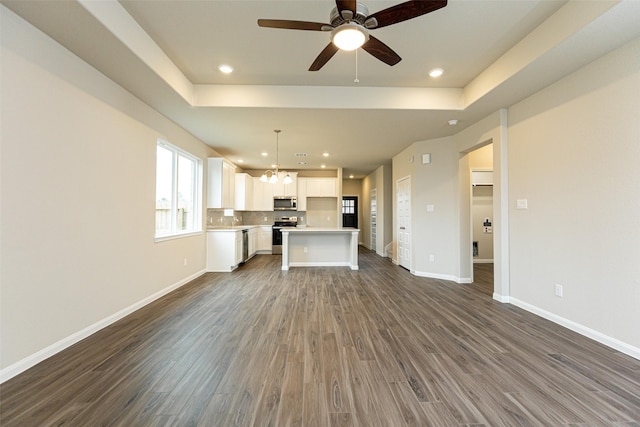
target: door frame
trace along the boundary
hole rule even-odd
[[[395,244],[396,256],[396,264],[408,269],[410,271],[412,271],[412,258],[413,256],[412,243],[411,210],[411,204],[412,200],[411,193],[411,183],[412,185],[411,175],[408,175],[397,180],[396,181],[395,189],[396,199],[396,222],[395,226],[396,240]],[[409,234],[409,247],[408,266],[404,265],[400,262],[400,221],[400,217],[399,213],[400,209],[399,196],[400,192],[398,190],[401,182],[406,181],[408,182],[408,199],[409,205],[408,212]]]

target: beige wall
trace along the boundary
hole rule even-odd
[[[636,356],[640,356],[640,183],[640,39],[604,57],[509,109],[509,197],[511,249],[511,297],[520,304],[553,319],[565,319],[575,323],[585,332],[594,336],[603,336],[635,348]],[[555,283],[564,285],[564,298],[554,296]],[[517,199],[527,199],[528,210],[515,209]]]
[[[413,272],[418,275],[447,278],[464,282],[470,273],[470,153],[477,148],[493,142],[495,299],[513,303],[636,357],[640,357],[640,335],[636,325],[640,324],[640,244],[640,143],[640,96],[640,40],[636,40],[506,110],[500,110],[452,137],[414,143],[393,158],[393,181],[409,175],[412,179]],[[432,164],[419,164],[422,153],[431,152]],[[564,286],[564,298],[554,296],[555,283]],[[516,209],[517,199],[528,199],[528,209]],[[427,203],[435,205],[432,213],[425,212]],[[435,254],[435,262],[427,261],[430,254]]]
[[[0,113],[2,118],[1,141],[1,295],[0,319],[2,342],[0,357],[3,378],[66,346],[133,307],[202,272],[205,267],[205,235],[154,243],[156,139],[160,137],[204,159],[214,152],[0,5],[2,40],[1,84],[2,90]]]

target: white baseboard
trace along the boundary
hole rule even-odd
[[[418,277],[422,277],[438,279],[452,281],[461,284],[465,284],[472,283],[472,279],[470,278],[459,277],[455,276],[435,273],[416,271],[412,270],[411,273]]]
[[[121,319],[130,314],[204,274],[206,270],[202,270],[143,299],[77,332],[33,354],[1,370],[0,371],[0,384],[8,380],[32,367],[48,358]]]
[[[496,293],[494,292],[492,296],[494,300],[496,300],[499,302],[504,303],[508,303],[510,302],[510,298],[508,296],[504,296]]]
[[[492,259],[473,259],[473,263],[492,263],[495,261]]]
[[[523,309],[567,328],[582,335],[592,339],[598,342],[628,355],[636,359],[640,360],[640,349],[614,338],[580,324],[547,311],[512,297],[510,297],[508,302]]]

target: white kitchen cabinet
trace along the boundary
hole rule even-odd
[[[235,171],[236,167],[233,164],[222,158],[208,158],[208,175],[207,198],[207,208],[234,208],[235,190]]]
[[[253,192],[254,182],[252,177],[245,173],[235,173],[235,197],[234,210],[249,211],[253,210]]]
[[[274,188],[273,193],[273,197],[279,197],[283,196],[292,197],[297,197],[297,172],[283,172],[278,172],[278,182],[275,184],[271,184]],[[287,174],[294,180],[289,184],[284,184],[284,179]]]
[[[274,184],[267,183],[260,181],[259,177],[253,177],[253,203],[252,210],[257,211],[273,211]]]
[[[264,253],[271,253],[272,249],[272,226],[260,226],[258,230],[257,247],[257,252]]]
[[[337,182],[336,178],[328,178],[324,177],[320,178],[314,178],[310,177],[306,179],[306,197],[337,197]]]
[[[253,257],[256,253],[258,249],[258,244],[259,228],[255,227],[254,228],[250,228],[248,231],[248,256],[249,258]]]
[[[223,230],[207,231],[207,271],[212,272],[229,272],[235,270],[242,260],[242,230]]]
[[[300,177],[297,181],[297,207],[298,211],[307,211],[307,190],[306,192],[307,184],[307,178]]]

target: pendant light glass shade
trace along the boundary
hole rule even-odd
[[[273,131],[276,133],[276,164],[271,166],[276,168],[273,170],[266,170],[260,178],[260,182],[267,182],[271,184],[275,184],[278,183],[279,161],[279,134],[282,130],[277,129]],[[285,171],[281,171],[286,175],[283,179],[283,184],[292,184],[293,180],[290,175]]]

